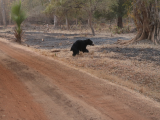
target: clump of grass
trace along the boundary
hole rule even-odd
[[[81,57],[85,57],[84,56],[83,52],[79,52],[79,56]]]

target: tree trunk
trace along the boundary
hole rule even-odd
[[[6,26],[6,22],[5,9],[4,2],[5,1],[1,0],[1,5],[2,13],[3,25]]]
[[[118,16],[118,19],[117,24],[118,28],[123,28],[123,25],[122,16]]]
[[[78,24],[78,19],[76,17],[76,27]]]
[[[160,19],[159,14],[160,12],[157,5],[158,5],[157,0],[150,1],[146,1],[140,0],[138,2],[135,0],[134,0],[133,13],[134,17],[134,21],[138,31],[136,37],[131,40],[128,41],[120,40],[117,41],[118,44],[127,44],[136,42],[147,39],[152,41],[155,44],[160,44],[160,38],[159,40],[160,30]]]
[[[58,27],[57,26],[57,18],[55,14],[54,16],[54,28]]]
[[[9,16],[9,25],[13,24],[12,23],[11,18],[11,13]]]
[[[89,26],[91,29],[93,37],[94,35],[95,37],[95,33],[92,25],[92,15],[93,14],[89,13],[89,19],[88,20]]]
[[[69,26],[68,19],[66,16],[66,24],[67,30],[69,30]]]

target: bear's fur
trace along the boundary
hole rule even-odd
[[[78,40],[74,43],[73,44],[70,51],[73,51],[73,54],[71,55],[76,56],[74,55],[79,54],[79,50],[80,51],[84,52],[82,53],[86,52],[90,52],[86,49],[87,45],[89,45],[94,46],[93,41],[89,39],[85,39],[87,40]]]

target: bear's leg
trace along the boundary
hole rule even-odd
[[[73,50],[73,52],[72,56],[76,56],[74,55],[79,54],[79,50],[75,49],[77,50]]]
[[[89,52],[88,49],[84,49],[83,52],[84,53],[85,52]]]

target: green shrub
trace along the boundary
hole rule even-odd
[[[16,38],[16,42],[17,42],[21,43],[21,39],[23,34],[23,32],[21,28],[21,25],[23,21],[27,18],[26,15],[25,11],[22,10],[21,5],[21,1],[17,1],[13,3],[11,10],[11,16],[12,20],[16,23],[16,27],[14,31],[14,34]]]

